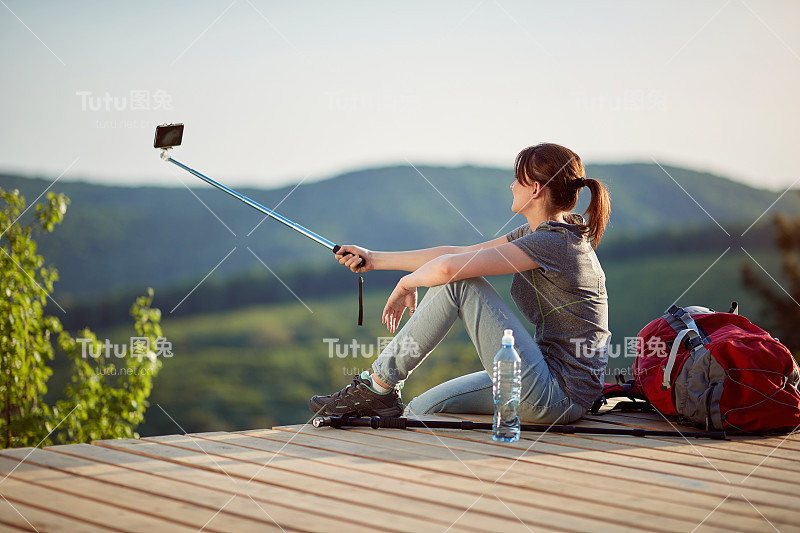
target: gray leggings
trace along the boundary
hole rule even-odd
[[[499,349],[503,329],[514,330],[515,346],[522,360],[522,387],[520,407],[520,416],[524,421],[534,423],[570,423],[580,418],[586,410],[568,398],[552,375],[540,348],[505,301],[484,278],[471,278],[431,288],[419,304],[415,312],[373,363],[373,369],[380,379],[390,386],[403,382],[424,360],[445,336],[457,318],[461,319],[477,351],[485,370],[456,378],[436,386],[413,399],[407,407],[407,414],[422,414],[439,412],[493,414],[493,405],[491,375],[494,357]]]

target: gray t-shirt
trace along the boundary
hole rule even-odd
[[[515,273],[511,289],[512,297],[521,312],[534,326],[534,338],[538,344],[553,375],[569,398],[585,407],[589,407],[602,392],[607,356],[607,344],[609,339],[607,298],[604,273],[590,243],[580,232],[577,225],[549,221],[541,224],[533,231],[525,224],[507,234],[507,238],[530,256],[541,268]]]

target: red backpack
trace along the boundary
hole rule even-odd
[[[713,430],[752,432],[792,431],[800,427],[800,370],[790,351],[776,339],[738,313],[735,301],[727,314],[700,307],[681,308],[673,305],[663,316],[647,324],[639,333],[636,359],[633,366],[634,382],[605,386],[603,395],[594,408],[595,413],[604,398],[620,396],[646,400],[664,415],[678,415],[686,422]]]

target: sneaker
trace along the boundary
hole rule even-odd
[[[323,416],[339,415],[356,417],[367,416],[398,417],[402,415],[404,408],[399,389],[396,387],[385,393],[379,393],[371,387],[372,383],[368,371],[364,371],[360,376],[355,376],[352,383],[340,391],[326,396],[313,396],[308,403],[311,411]]]

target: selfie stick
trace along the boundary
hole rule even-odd
[[[220,183],[181,163],[169,156],[168,148],[163,148],[161,155],[161,159],[171,163],[183,169],[218,189],[223,191],[264,214],[280,222],[293,229],[301,234],[331,250],[334,254],[338,253],[341,247],[308,229],[267,208],[255,201]],[[359,305],[358,326],[362,325],[363,321],[363,304],[362,300],[363,290],[363,279],[359,276]],[[362,266],[366,264],[366,260],[362,257],[358,266]],[[348,253],[344,255],[352,255]]]
[[[266,215],[282,223],[314,241],[337,253],[340,247],[332,242],[304,227],[269,209],[257,202],[218,182],[187,166],[171,158],[166,149],[162,151],[161,158],[185,170],[213,186],[225,192]]]

